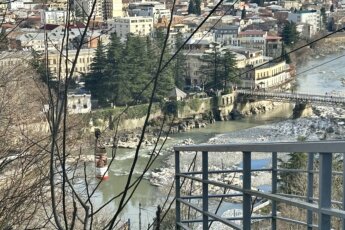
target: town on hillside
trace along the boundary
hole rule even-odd
[[[112,0],[100,0],[94,5],[92,0],[78,0],[70,4],[63,0],[53,0],[46,3],[33,0],[25,0],[9,1],[1,0],[0,15],[2,43],[0,47],[0,68],[12,68],[20,63],[30,65],[34,62],[44,63],[44,69],[36,67],[38,74],[50,76],[45,80],[55,83],[70,78],[75,84],[68,89],[68,113],[88,113],[95,108],[128,105],[138,90],[150,81],[156,71],[159,55],[162,49],[167,28],[170,28],[164,60],[166,61],[178,51],[177,55],[162,72],[160,81],[162,85],[154,100],[159,101],[170,96],[175,87],[184,93],[204,92],[209,95],[218,91],[228,92],[238,88],[256,90],[284,87],[288,88],[295,71],[297,59],[287,53],[298,45],[304,44],[329,33],[339,30],[345,26],[345,1],[222,1],[178,0],[174,2],[170,0],[150,1]],[[136,99],[136,104],[148,102],[148,95],[143,94]],[[340,31],[334,38],[344,42],[345,34]],[[207,15],[217,6],[211,16]],[[206,22],[199,26],[207,18]]]

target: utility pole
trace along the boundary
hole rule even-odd
[[[141,230],[141,203],[139,203],[139,230]]]

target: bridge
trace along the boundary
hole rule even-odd
[[[335,104],[345,105],[345,96],[331,95],[323,95],[311,94],[299,93],[277,92],[262,91],[244,90],[238,90],[235,92],[239,95],[243,95],[255,97],[261,99],[279,101],[293,101],[301,103],[311,103],[324,105]]]

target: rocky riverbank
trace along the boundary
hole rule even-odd
[[[318,106],[313,108],[313,115],[309,117],[300,118],[293,120],[288,120],[276,123],[219,135],[209,140],[208,144],[246,143],[261,142],[281,142],[303,140],[309,141],[314,140],[339,140],[345,138],[345,108],[324,107]],[[234,153],[215,153],[209,155],[209,160],[210,170],[231,169],[237,169],[242,160],[242,152],[236,152]],[[170,185],[174,178],[174,157],[172,154],[167,160],[167,167],[156,169],[152,171],[150,178],[150,182],[155,185],[160,186],[164,188]],[[241,185],[241,180],[237,174],[233,173],[223,176],[218,175],[211,178],[220,182],[227,183],[237,184]],[[253,187],[269,184],[271,179],[269,173],[258,173],[253,175]],[[181,155],[181,171],[187,171],[195,155],[195,152],[183,152]],[[270,154],[264,153],[253,153],[253,160],[267,159],[267,163],[266,167],[269,167],[270,161]],[[198,155],[196,162],[195,170],[201,170],[201,155]],[[216,187],[210,186],[211,193],[220,193],[223,191]],[[199,184],[195,184],[194,189],[199,192],[201,188]],[[186,191],[189,191],[189,187],[186,185]]]

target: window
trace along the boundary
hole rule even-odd
[[[88,108],[88,107],[85,103],[83,106],[84,109]]]

